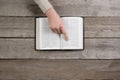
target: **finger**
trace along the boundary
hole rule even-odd
[[[62,29],[60,27],[60,32],[62,35]]]
[[[55,27],[55,29],[56,33],[60,34],[60,28],[59,27]]]
[[[58,29],[56,28],[54,28],[56,34],[57,33],[58,35]]]
[[[65,33],[66,32],[64,23],[62,22],[60,25],[60,30],[61,34]]]
[[[60,28],[57,26],[58,27],[54,26],[50,26],[51,30],[55,33],[60,34]]]
[[[59,26],[58,28],[57,26],[57,31],[60,35],[61,33]]]
[[[64,27],[61,27],[61,30],[63,34],[66,41],[68,41],[68,36],[66,31]]]
[[[55,33],[56,33],[54,29],[50,29]]]
[[[50,27],[51,30],[55,33],[56,33],[54,27]]]

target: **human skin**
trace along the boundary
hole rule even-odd
[[[55,10],[53,9],[55,8],[51,8],[47,10],[46,13],[45,13],[48,18],[48,21],[50,29],[54,32],[58,34],[63,34],[66,41],[70,40],[68,38],[68,37],[65,27],[65,26],[62,20]]]

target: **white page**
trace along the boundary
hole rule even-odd
[[[60,49],[60,36],[57,34],[53,33],[49,27],[47,18],[37,18],[36,21],[36,49],[43,50],[49,50],[56,49]]]
[[[69,41],[66,42],[62,34],[61,39],[61,49],[83,49],[83,18],[79,17],[66,17],[68,18],[64,17],[66,18],[62,18],[64,22],[65,26],[66,29],[69,37]]]

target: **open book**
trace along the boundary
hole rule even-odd
[[[36,50],[70,50],[83,49],[83,18],[81,17],[62,17],[63,23],[64,21],[65,26],[69,39],[69,41],[65,41],[63,34],[57,34],[53,32],[52,31],[49,27],[48,23],[48,19],[46,18],[36,18]]]

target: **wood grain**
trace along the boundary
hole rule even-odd
[[[85,37],[94,37],[92,38],[97,37],[120,37],[120,17],[85,17],[84,19]],[[0,17],[0,37],[35,37],[35,17]]]
[[[119,34],[120,28],[120,17],[89,17],[91,18],[87,17],[85,18],[84,19],[84,23],[85,33],[85,37],[120,37],[120,32]]]
[[[24,17],[0,17],[0,37],[33,37],[34,35],[34,34],[35,24],[34,26],[35,21],[34,17],[26,17],[28,18]]]
[[[0,0],[0,59],[11,59],[9,60],[0,60],[0,80],[120,80],[120,60],[86,60],[89,59],[120,59],[120,8],[119,3],[120,5],[120,0],[68,0],[50,0],[56,10],[60,15],[61,16],[82,16],[86,18],[84,18],[85,38],[85,50],[83,51],[37,51],[33,48],[35,48],[35,16],[45,16],[34,2],[33,0]],[[59,60],[61,59],[71,59],[69,60]],[[72,59],[79,59],[77,60],[70,60]],[[10,60],[12,59],[18,59],[16,60]],[[25,59],[23,60],[17,60],[19,59]],[[81,59],[86,59],[84,60],[79,60]],[[35,59],[37,60],[32,60]]]
[[[28,39],[30,38],[23,39],[25,38],[0,38],[0,59],[120,59],[120,39],[85,39],[85,50],[83,51],[37,51],[33,48],[35,48],[34,39],[35,38]]]
[[[0,80],[119,80],[120,72],[120,60],[0,60]]]
[[[120,8],[119,3],[120,5],[120,0],[101,0],[103,1],[99,0],[73,0],[75,1],[71,0],[49,0],[56,10],[61,16],[120,16]],[[44,16],[41,11],[39,7],[37,6],[33,0],[9,0],[11,1],[5,0],[0,0],[0,16]]]

